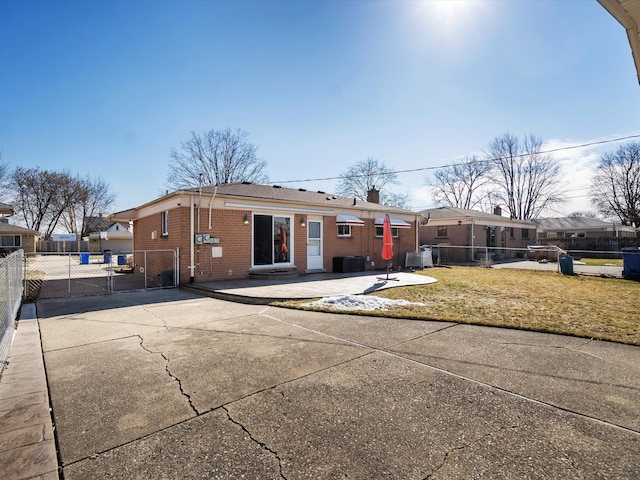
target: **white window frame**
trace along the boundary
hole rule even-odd
[[[347,237],[352,237],[352,226],[347,224],[340,224],[336,226],[338,227],[338,232],[337,236],[340,237],[346,238]],[[341,230],[342,228],[343,232],[341,234]]]
[[[164,210],[166,211],[161,212],[161,236],[165,237],[169,235],[168,225],[169,221],[169,214],[168,210]]]

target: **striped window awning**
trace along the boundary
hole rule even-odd
[[[408,223],[400,219],[394,218],[390,218],[391,227],[394,228],[411,228],[411,224]],[[375,225],[378,226],[383,226],[384,222],[384,218],[380,217],[375,219]]]
[[[336,225],[364,226],[365,222],[359,218],[355,216],[349,215],[336,215]]]

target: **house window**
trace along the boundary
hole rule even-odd
[[[21,236],[19,235],[2,235],[1,237],[0,235],[2,246],[5,247],[21,247]]]
[[[253,253],[254,265],[261,266],[287,263],[291,263],[291,240],[290,235],[291,217],[285,217],[266,215],[254,215],[253,220]]]
[[[383,226],[376,226],[376,237],[378,237],[382,238],[383,236]],[[399,228],[395,227],[392,227],[392,237],[395,238],[399,238]]]
[[[515,229],[512,227],[510,227],[509,230],[510,234],[509,232],[509,237],[513,239],[514,237],[515,239]]]
[[[522,239],[529,238],[529,229],[524,229],[523,227],[522,232]]]
[[[161,235],[164,236],[168,236],[168,211],[163,211],[161,214]]]
[[[437,226],[436,236],[439,237],[447,237],[448,235],[447,226]]]
[[[338,225],[338,237],[350,237],[352,236],[351,229],[351,225]]]

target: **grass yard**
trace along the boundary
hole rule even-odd
[[[613,265],[623,267],[623,259],[608,259],[586,258],[581,258],[579,261],[589,266],[598,266]]]
[[[566,276],[551,272],[465,267],[455,267],[450,269],[432,269],[417,273],[437,278],[438,282],[432,285],[393,288],[374,293],[375,296],[423,303],[424,305],[397,306],[385,311],[367,311],[360,314],[427,320],[434,320],[512,328],[577,336],[640,345],[640,313],[638,302],[640,295],[640,282],[617,279],[583,276]],[[285,306],[301,308],[300,302],[286,302]]]

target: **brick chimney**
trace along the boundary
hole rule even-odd
[[[500,216],[502,216],[502,211],[500,206],[495,206],[494,209],[494,214]]]
[[[367,193],[367,201],[371,203],[379,203],[380,199],[380,192],[374,187],[372,187]]]

